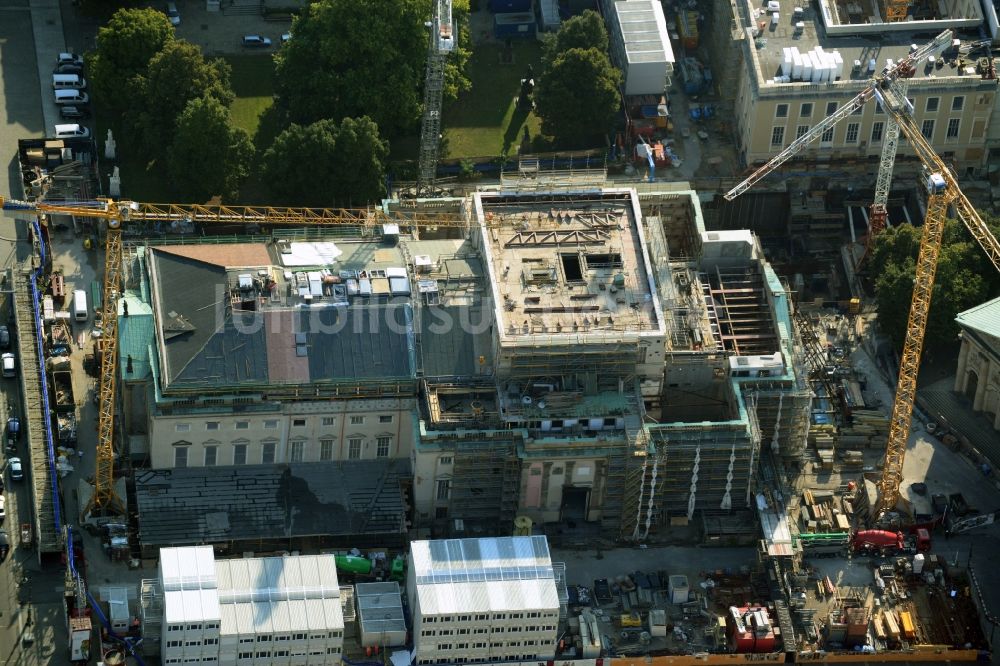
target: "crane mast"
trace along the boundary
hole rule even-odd
[[[906,85],[900,80],[911,76],[917,63],[942,50],[950,43],[953,32],[946,30],[892,67],[882,71],[853,99],[795,141],[723,196],[728,200],[733,200],[794,156],[828,129],[875,97],[889,118],[876,189],[875,205],[884,205],[888,195],[892,167],[900,133],[906,138],[925,169],[928,203],[916,267],[911,305],[893,405],[886,453],[878,486],[878,501],[872,512],[873,518],[879,519],[899,505],[904,460],[915,397],[920,357],[924,341],[938,258],[949,207],[953,207],[959,219],[983,249],[996,269],[1000,272],[1000,244],[961,190],[951,170],[936,153],[912,118],[913,107],[906,97]],[[908,2],[891,0],[886,4],[901,7],[904,19]]]
[[[447,55],[455,48],[455,38],[452,20],[452,0],[434,0],[425,78],[424,100],[418,168],[418,191],[430,187],[435,179],[439,154],[445,66]]]
[[[207,225],[347,226],[369,231],[385,224],[396,224],[401,230],[428,227],[456,228],[466,226],[463,215],[444,211],[388,210],[380,208],[356,209],[322,209],[260,206],[218,206],[142,203],[107,199],[64,203],[47,203],[5,199],[0,196],[0,209],[8,213],[63,214],[100,219],[106,222],[106,243],[102,314],[103,344],[99,382],[98,437],[95,460],[94,491],[83,513],[91,517],[125,515],[125,505],[114,489],[114,442],[116,385],[118,368],[118,301],[124,286],[124,273],[122,231],[125,224],[184,221]]]

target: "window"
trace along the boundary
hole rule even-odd
[[[175,425],[175,432],[190,432],[190,423],[179,423]]]
[[[962,111],[964,108],[964,96],[957,96],[952,99],[951,111]]]
[[[276,443],[272,442],[264,442],[262,445],[262,464],[273,464],[275,460]]]
[[[809,102],[807,103],[802,103],[800,107],[800,118],[808,118],[812,116],[813,110],[813,103]]]
[[[946,137],[949,139],[955,139],[959,137],[961,118],[950,118],[948,124]]]
[[[937,112],[939,107],[940,98],[936,97],[929,97],[926,101],[926,105],[925,110],[930,113]]]
[[[450,456],[443,456],[439,459],[439,463],[442,465],[451,465],[454,459]],[[485,619],[485,616],[482,618],[480,619]]]
[[[237,421],[235,424],[235,430],[249,430],[249,421]]]
[[[348,458],[352,460],[356,460],[361,458],[362,440],[361,438],[350,438],[348,444]]]
[[[831,126],[822,133],[820,141],[827,144],[832,143],[834,135],[835,128]]]
[[[921,132],[926,139],[931,140],[933,139],[934,127],[935,123],[934,119],[926,119],[922,121]]]
[[[379,418],[379,423],[392,423],[393,421],[393,415],[389,414],[391,415],[380,415]]]
[[[253,653],[251,652],[239,652],[239,658],[242,659],[252,659],[253,657]]]
[[[298,419],[293,419],[293,424],[292,422],[293,427],[305,427],[306,425],[306,419],[302,418],[296,418]]]
[[[302,462],[304,449],[304,441],[290,441],[289,462]]]
[[[208,431],[218,431],[220,428],[220,421],[207,421],[204,428]]]
[[[353,425],[360,425],[364,424],[365,420],[365,416],[355,415],[350,416],[350,423]]]
[[[257,642],[270,642],[271,636],[266,634],[259,634],[256,638]]]
[[[183,643],[182,641],[178,640],[167,641],[167,647],[181,647]]]
[[[233,465],[244,465],[247,461],[247,444],[234,444],[233,451]]]
[[[774,146],[779,146],[783,145],[784,139],[784,132],[785,128],[782,126],[776,126],[772,128],[771,145]]]
[[[218,643],[219,639],[217,638],[205,638],[203,642],[206,645],[214,645]]]
[[[278,429],[279,421],[275,419],[269,419],[264,421],[264,429]]]
[[[188,446],[175,446],[174,450],[175,454],[174,467],[179,468],[186,468],[188,465]]]
[[[437,487],[436,496],[437,500],[448,500],[450,497],[450,479],[437,480]]]
[[[321,421],[323,426],[336,426],[336,417],[323,417]]]
[[[382,436],[377,438],[376,458],[386,458],[390,456],[391,442],[391,437]]]
[[[329,461],[333,459],[333,449],[334,439],[322,439],[320,442],[320,461]]]
[[[877,143],[881,142],[883,134],[884,126],[884,121],[877,121],[873,123],[871,137],[871,143]]]
[[[831,115],[835,113],[838,107],[838,102],[828,102],[826,108],[826,114],[827,116]]]
[[[785,103],[780,103],[776,105],[775,118],[786,118],[788,115],[789,105]]]
[[[809,125],[799,125],[796,129],[796,139],[800,138],[807,133],[809,129]]]
[[[218,447],[213,445],[214,446],[206,446],[204,452],[204,464],[206,467],[211,466],[215,466],[217,463],[217,455]]]
[[[847,128],[845,142],[849,144],[857,143],[859,134],[859,123],[848,123]]]

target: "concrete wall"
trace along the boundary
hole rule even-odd
[[[210,447],[215,447],[215,465],[232,465],[238,444],[247,446],[246,464],[262,464],[265,445],[274,445],[274,463],[410,457],[413,444],[413,419],[414,401],[410,399],[381,399],[377,400],[327,401],[276,404],[273,412],[233,412],[232,409],[188,411],[174,410],[174,414],[150,413],[148,428],[151,467],[159,469],[176,467],[184,459],[175,452],[179,448],[187,448],[186,467],[211,465]],[[388,450],[383,446],[388,437]]]

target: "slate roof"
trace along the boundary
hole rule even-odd
[[[181,388],[233,387],[269,384],[305,384],[348,380],[414,377],[415,367],[411,304],[391,303],[340,308],[265,308],[262,312],[234,313],[226,306],[228,279],[225,267],[171,251],[153,248],[151,267],[157,310],[157,332],[164,389]]]
[[[140,524],[139,537],[143,546],[180,545],[264,539],[297,538],[317,536],[395,535],[405,532],[405,506],[400,484],[411,474],[409,460],[362,461],[294,463],[270,466],[226,466],[139,471],[136,475],[136,493]]]

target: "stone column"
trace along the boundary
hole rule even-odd
[[[983,364],[977,369],[978,381],[976,393],[974,398],[973,407],[973,411],[981,411],[986,391],[991,373],[991,362],[989,358],[985,358]]]
[[[960,351],[957,365],[954,391],[962,394],[965,390],[967,374],[967,365],[970,348],[970,342],[962,335]]]

